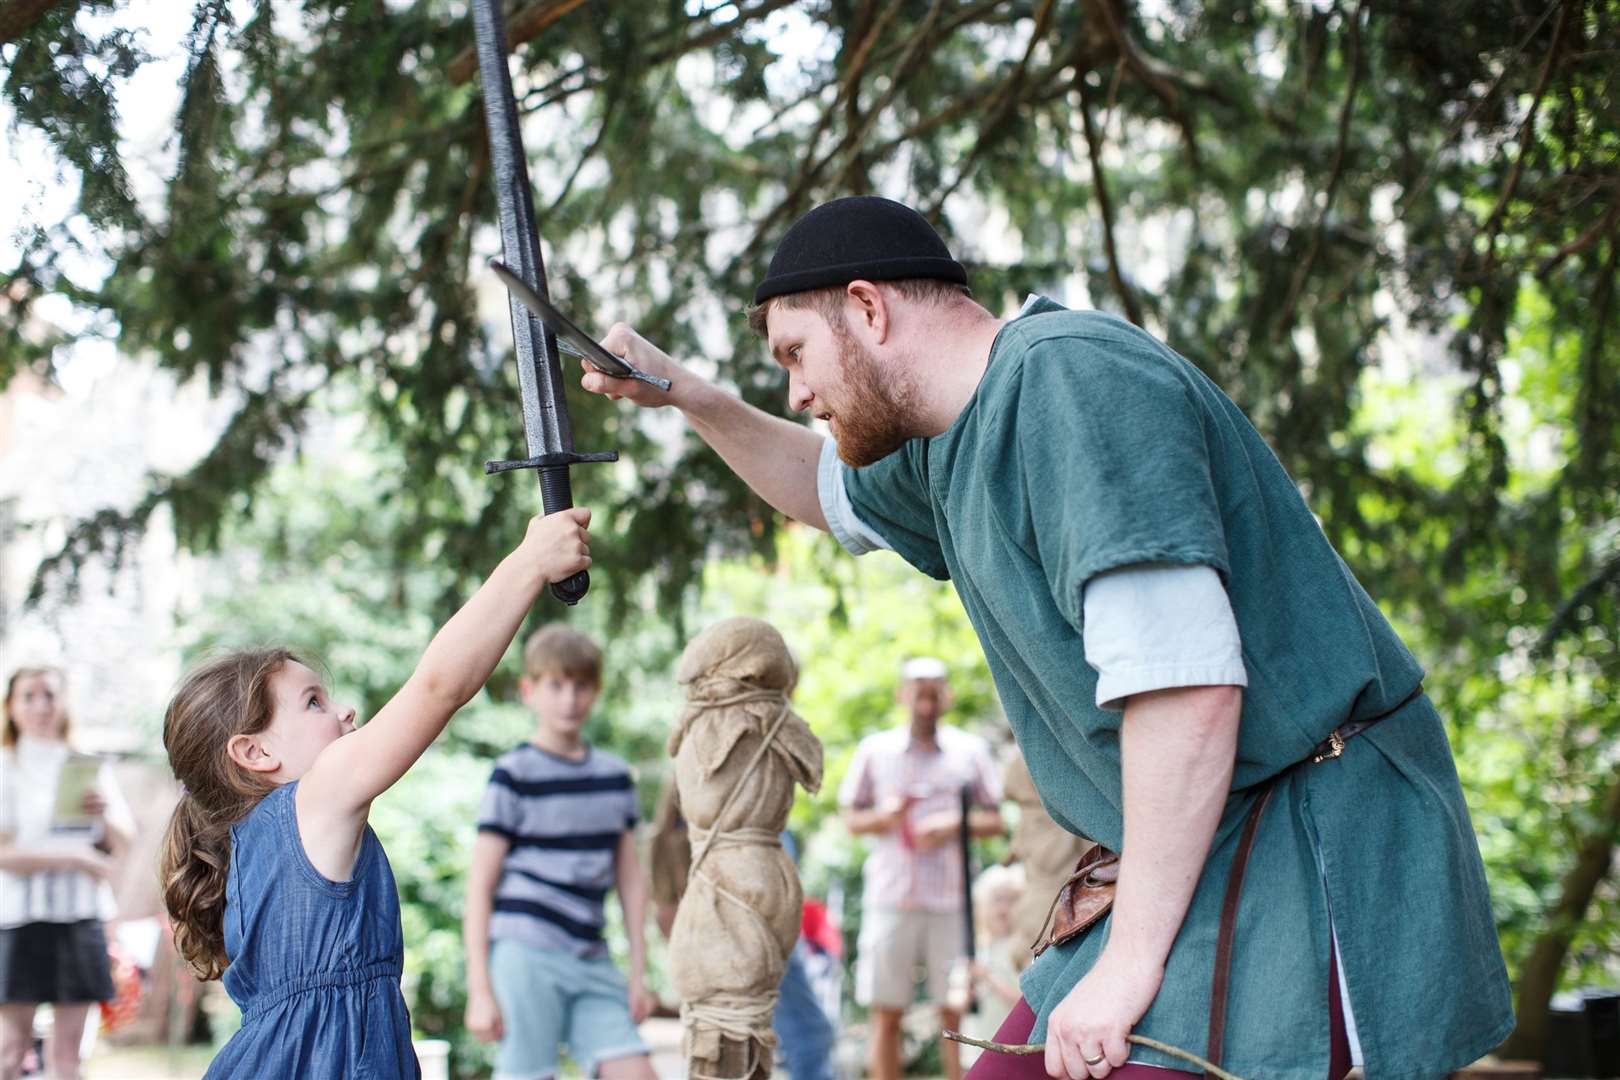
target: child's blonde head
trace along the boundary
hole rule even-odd
[[[1026,885],[1025,871],[1021,864],[1003,865],[989,866],[977,876],[972,887],[977,935],[983,938],[993,939],[1005,936],[1011,929],[1012,910],[1024,893]]]
[[[546,675],[558,675],[600,686],[602,658],[601,650],[590,637],[562,623],[551,623],[541,628],[529,637],[524,648],[524,674],[533,680]]]
[[[223,940],[224,897],[230,860],[230,827],[247,814],[276,785],[232,762],[226,747],[234,735],[261,733],[270,723],[276,709],[270,681],[287,663],[303,661],[286,648],[262,648],[232,652],[204,663],[185,676],[164,714],[163,741],[174,773],[182,786],[182,796],[171,818],[160,859],[160,881],[177,949],[202,979],[218,978],[228,963]]]

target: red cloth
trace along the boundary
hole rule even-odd
[[[841,957],[843,953],[841,933],[831,919],[825,904],[817,898],[808,897],[804,900],[800,934],[816,949],[835,958]]]
[[[1013,1055],[985,1051],[965,1076],[965,1080],[1041,1080],[1047,1076],[1043,1054]],[[1329,1080],[1341,1080],[1351,1070],[1351,1061],[1338,990],[1336,959],[1330,946],[1329,1012],[1330,1016],[1330,1051]],[[1021,997],[991,1041],[1007,1044],[1022,1044],[1028,1042],[1037,1017]],[[1204,1075],[1129,1062],[1109,1072],[1107,1080],[1201,1080]],[[1186,1047],[1194,1053],[1198,1048]]]
[[[123,1027],[135,1018],[142,995],[141,975],[136,965],[117,945],[109,946],[109,959],[115,994],[114,1000],[99,1003],[103,1029],[110,1032]]]

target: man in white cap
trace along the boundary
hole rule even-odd
[[[999,813],[1000,781],[986,740],[938,721],[951,704],[946,665],[934,657],[917,657],[902,664],[898,700],[909,714],[909,724],[869,735],[859,744],[838,795],[850,831],[875,837],[872,853],[863,866],[862,924],[857,946],[856,998],[871,1009],[870,1075],[876,1080],[892,1080],[899,1075],[901,1014],[915,999],[918,970],[924,969],[928,1002],[940,1005],[942,1026],[959,1030],[962,1016],[946,1006],[946,986],[952,967],[965,954],[964,869],[961,852],[962,794],[966,788],[975,807],[966,823],[973,836],[999,835],[1004,829]],[[962,1075],[956,1043],[941,1041],[943,1065],[950,1080]]]

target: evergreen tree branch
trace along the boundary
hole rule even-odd
[[[739,9],[738,14],[727,22],[711,26],[707,31],[686,37],[650,52],[640,65],[644,71],[649,71],[732,36],[744,26],[794,2],[794,0],[762,0],[752,8]],[[526,91],[519,102],[519,112],[526,114],[554,105],[578,93],[601,88],[608,80],[607,75],[590,75],[590,63],[581,63],[557,76],[542,87]],[[705,22],[708,11],[687,20],[672,32],[677,34],[694,23]],[[582,81],[576,86],[560,89],[567,80],[582,76]]]
[[[1567,0],[1553,0],[1504,61],[1501,68],[1484,94],[1477,98],[1449,129],[1429,154],[1427,167],[1417,182],[1404,193],[1400,205],[1400,213],[1404,215],[1420,195],[1425,192],[1437,174],[1443,157],[1443,151],[1451,146],[1464,129],[1495,96],[1521,56],[1553,13],[1562,9]]]
[[[1489,272],[1496,259],[1496,243],[1509,204],[1516,193],[1527,157],[1531,150],[1535,121],[1547,89],[1555,62],[1560,50],[1571,6],[1579,6],[1580,0],[1564,0],[1560,5],[1559,16],[1552,33],[1552,40],[1542,66],[1529,108],[1516,136],[1518,146],[1513,165],[1483,229],[1485,250],[1479,273],[1483,275]]]
[[[1606,589],[1615,588],[1620,592],[1620,555],[1614,555],[1606,562],[1561,603],[1547,623],[1532,650],[1532,655],[1545,658],[1560,638],[1579,625],[1578,613],[1584,608],[1594,603]]]
[[[1309,275],[1322,247],[1328,217],[1343,173],[1356,96],[1361,80],[1361,24],[1368,0],[1361,0],[1351,18],[1347,62],[1349,69],[1348,82],[1339,115],[1336,147],[1330,175],[1323,194],[1321,207],[1311,234],[1311,243],[1304,257],[1296,267],[1284,302],[1273,328],[1273,339],[1280,340],[1291,330],[1296,310]]]
[[[1583,335],[1580,378],[1576,401],[1578,444],[1574,471],[1576,479],[1589,478],[1602,485],[1607,477],[1612,487],[1613,471],[1611,466],[1616,456],[1615,433],[1620,417],[1620,368],[1608,347],[1609,336],[1614,329],[1612,314],[1620,268],[1620,227],[1610,231],[1607,259],[1600,262],[1594,258],[1587,261],[1598,265],[1595,306],[1589,327]],[[1589,501],[1581,497],[1588,485],[1578,482],[1571,486],[1580,502]]]
[[[1079,95],[1079,108],[1093,179],[1093,186],[1104,237],[1104,244],[1110,280],[1124,307],[1129,320],[1139,326],[1143,325],[1142,313],[1134,293],[1126,281],[1119,262],[1114,230],[1114,212],[1101,156],[1102,151],[1101,136],[1091,114],[1090,90],[1087,84],[1086,71],[1077,66],[1074,83]]]
[[[1580,234],[1563,245],[1552,255],[1546,258],[1536,269],[1536,276],[1544,280],[1567,259],[1588,249],[1620,221],[1620,190],[1612,192],[1606,213]]]
[[[1542,1053],[1546,1042],[1550,1003],[1570,947],[1599,885],[1609,876],[1616,844],[1620,844],[1620,768],[1612,772],[1608,789],[1594,804],[1596,824],[1581,842],[1574,861],[1560,883],[1558,900],[1547,916],[1546,928],[1539,934],[1521,968],[1517,991],[1517,1026],[1498,1052],[1502,1058],[1535,1059]]]
[[[987,105],[989,116],[981,125],[973,145],[958,167],[956,177],[938,193],[924,216],[937,218],[948,198],[968,179],[984,152],[1004,137],[1017,106],[1030,63],[1037,46],[1049,30],[1054,7],[1053,0],[1042,0],[1031,35],[1019,60],[1007,78],[997,86],[994,96]]]
[[[731,20],[711,26],[708,30],[689,37],[652,54],[649,58],[649,66],[662,65],[696,50],[702,49],[733,37],[744,27],[780,9],[791,5],[795,0],[762,0],[750,8],[738,7],[737,13]]]
[[[755,226],[750,240],[732,261],[724,276],[733,278],[738,267],[760,249],[766,237],[771,236],[780,224],[797,213],[804,205],[823,171],[841,154],[852,147],[857,147],[898,93],[914,67],[925,55],[925,47],[935,39],[933,33],[945,0],[932,0],[929,10],[911,38],[906,51],[891,74],[889,87],[882,99],[867,112],[867,120],[860,128],[846,132],[834,147],[818,159],[812,160],[807,156],[785,193]],[[824,129],[828,114],[838,108],[836,98],[829,106],[818,129]]]
[[[928,135],[941,126],[951,122],[997,99],[1004,91],[1004,81],[990,85],[979,93],[960,98],[945,108],[915,121],[899,133],[867,151],[869,157],[880,158],[908,142]],[[1069,65],[1069,60],[1056,60],[1026,81],[1023,92],[1017,95],[1017,104],[1038,103],[1053,100],[1067,92],[1067,86],[1058,82],[1057,78]]]
[[[860,85],[872,54],[872,46],[902,8],[897,4],[889,4],[857,46],[838,79],[838,88],[834,97],[822,111],[814,128],[803,141],[804,149],[802,157],[806,163],[799,172],[799,183],[784,200],[785,205],[799,206],[804,201],[805,194],[817,171],[831,158],[831,154],[818,160],[816,155],[826,133],[832,125],[841,104],[858,98]],[[848,125],[845,132],[857,129],[859,108],[852,105],[847,109]]]
[[[173,515],[175,532],[182,545],[197,551],[212,546],[220,536],[226,506],[239,492],[252,490],[265,477],[283,449],[301,431],[304,414],[319,385],[300,392],[287,392],[275,376],[263,390],[248,393],[210,450],[183,475],[152,477],[144,495],[128,510],[104,508],[72,525],[58,550],[43,560],[35,570],[26,601],[30,606],[40,603],[54,582],[61,581],[66,599],[78,596],[80,569],[94,559],[105,558],[116,573],[157,509],[168,505]]]
[[[1083,6],[1091,17],[1102,24],[1117,51],[1118,57],[1164,106],[1167,114],[1175,121],[1183,135],[1190,161],[1196,171],[1201,159],[1195,128],[1173,80],[1162,62],[1144,53],[1125,27],[1123,12],[1115,7],[1116,2],[1123,6],[1123,0],[1083,0]]]
[[[541,0],[517,10],[506,22],[509,50],[515,50],[589,0]],[[460,85],[469,81],[478,70],[478,61],[475,48],[469,47],[455,57],[447,67],[447,78],[452,85]]]
[[[594,158],[603,145],[622,100],[618,95],[606,99],[603,116],[596,134],[588,145],[581,152],[558,194],[544,210],[539,213],[537,224],[542,225],[552,216],[567,199],[587,163]]]
[[[979,3],[969,5],[943,21],[941,25],[941,37],[948,37],[963,25],[974,23],[982,25],[994,22],[1006,21],[1011,22],[1023,17],[1023,13],[1000,0],[983,0]],[[820,82],[774,108],[770,116],[753,132],[756,138],[767,135],[787,116],[804,103],[824,94],[837,80],[829,79]],[[909,39],[888,44],[875,53],[872,62],[875,66],[883,65],[907,49],[910,43]],[[1000,12],[1000,18],[993,20],[987,16]],[[897,11],[901,9],[899,5],[889,5],[889,9]]]
[[[62,0],[6,0],[0,3],[0,45],[5,45],[19,38],[31,28],[47,11]]]

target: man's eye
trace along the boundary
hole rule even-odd
[[[318,707],[320,700],[318,695],[311,695],[305,707]]]
[[[790,357],[796,362],[800,360],[801,347],[795,346],[789,350]]]

